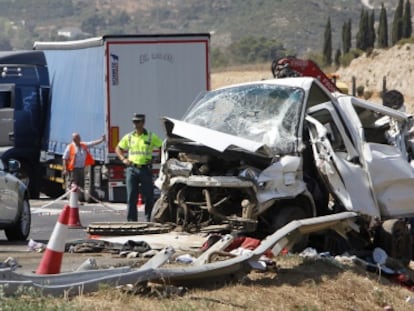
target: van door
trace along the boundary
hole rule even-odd
[[[376,104],[370,103],[354,97],[344,97],[339,99],[339,104],[342,110],[346,111],[345,118],[349,128],[360,135],[360,153],[364,156],[360,157],[369,173],[372,187],[381,213],[382,218],[393,218],[414,217],[414,209],[413,205],[414,199],[414,170],[410,164],[406,145],[408,132],[410,124],[410,116],[404,113]]]
[[[355,211],[374,217],[379,217],[380,215],[376,199],[373,193],[369,173],[365,167],[360,155],[351,138],[349,132],[344,126],[342,120],[330,102],[309,108],[306,120],[311,140],[312,148],[317,167],[322,177],[326,182],[329,187],[332,194],[344,208],[350,211]]]

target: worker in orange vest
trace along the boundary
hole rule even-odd
[[[79,133],[72,133],[72,143],[68,144],[66,147],[62,157],[63,161],[63,174],[66,180],[66,185],[69,190],[73,182],[77,185],[83,189],[84,187],[84,170],[86,166],[93,165],[95,161],[90,153],[88,148],[92,146],[97,145],[105,141],[105,134],[99,139],[94,141],[88,142],[82,142],[81,138]],[[81,195],[79,200],[83,200],[83,196]]]

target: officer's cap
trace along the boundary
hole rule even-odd
[[[139,114],[135,113],[133,116],[132,120],[133,122],[138,121],[145,121],[145,115],[143,114]]]

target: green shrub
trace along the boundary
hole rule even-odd
[[[345,67],[349,66],[352,60],[361,56],[364,52],[358,49],[352,49],[351,51],[343,55],[342,54],[341,61],[341,65]]]
[[[367,100],[372,97],[373,93],[373,91],[369,90],[365,91],[363,93],[363,97],[366,101]]]
[[[365,87],[363,85],[359,85],[358,87],[357,85],[356,92],[358,97],[362,97],[364,95],[364,91]]]

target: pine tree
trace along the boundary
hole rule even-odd
[[[385,10],[384,4],[382,4],[380,13],[378,31],[378,47],[381,48],[387,48],[388,46],[388,25],[386,9]]]
[[[402,37],[405,38],[410,38],[412,34],[412,30],[411,13],[411,5],[409,0],[406,0],[405,4],[403,17],[402,32]]]
[[[343,50],[343,54],[345,54],[349,52],[351,48],[351,20],[347,21],[349,22],[344,22],[343,26],[342,27],[342,40]]]
[[[332,37],[331,24],[330,17],[328,17],[328,20],[325,29],[324,36],[323,55],[323,61],[324,65],[330,65],[332,62]]]
[[[402,38],[402,34],[403,14],[403,0],[399,0],[394,16],[392,27],[391,40],[392,45],[394,45]]]

